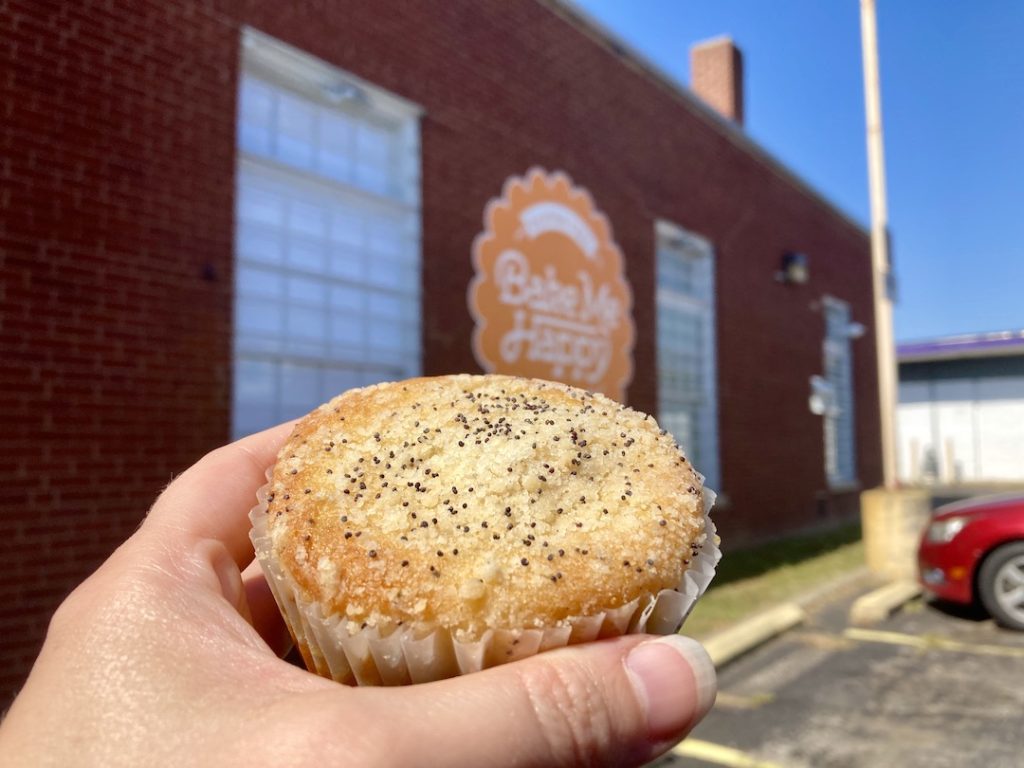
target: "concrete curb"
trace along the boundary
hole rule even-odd
[[[885,585],[866,594],[857,599],[851,607],[849,614],[850,623],[856,625],[867,625],[877,623],[887,618],[908,602],[921,594],[922,588],[916,582],[908,580],[898,580]]]
[[[873,577],[867,566],[861,566],[849,572],[797,596],[791,601],[802,607],[805,611],[812,612],[815,608],[833,601],[853,588],[861,591],[872,583]]]
[[[715,634],[702,641],[716,667],[720,668],[740,656],[793,628],[806,622],[808,612],[817,604],[867,578],[869,574],[867,568],[862,566],[827,583],[796,597],[795,599],[753,616]]]
[[[721,667],[767,641],[806,621],[807,615],[803,608],[793,602],[785,603],[743,621],[706,639],[703,643],[716,667]]]

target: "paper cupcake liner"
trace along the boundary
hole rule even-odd
[[[367,628],[351,633],[341,617],[325,616],[319,604],[304,598],[297,584],[273,557],[268,527],[267,502],[269,483],[258,491],[258,504],[249,513],[253,525],[251,536],[257,557],[295,643],[310,670],[343,683],[365,685],[396,685],[427,682],[469,673],[530,656],[546,650],[599,639],[635,633],[670,634],[678,631],[698,598],[710,584],[721,556],[715,527],[709,515],[716,494],[704,488],[704,538],[678,586],[587,616],[571,617],[551,628],[488,629],[478,640],[464,640],[442,627],[424,631],[403,625],[383,634],[379,628]]]

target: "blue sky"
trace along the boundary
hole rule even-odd
[[[897,340],[1024,327],[1024,5],[1017,0],[879,0],[879,38],[890,221],[901,296],[894,315]],[[746,129],[752,137],[848,214],[865,225],[869,222],[859,8],[855,0],[576,0],[583,8],[680,82],[689,83],[688,48],[695,42],[726,33],[733,38],[745,56]]]

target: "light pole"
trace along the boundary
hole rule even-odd
[[[878,59],[875,0],[860,0],[866,116],[866,124],[871,222],[871,242],[876,346],[882,452],[883,485],[887,490],[896,488],[895,425],[897,379],[893,333],[891,285],[884,157]]]
[[[916,592],[917,545],[920,534],[930,518],[931,496],[926,489],[897,487],[895,451],[895,422],[897,378],[892,325],[891,268],[890,264],[878,65],[875,0],[860,0],[865,91],[866,121],[871,217],[871,239],[876,348],[879,396],[883,479],[883,486],[864,491],[861,495],[861,515],[867,566],[875,573],[901,582],[902,595]],[[854,617],[859,609],[855,603],[850,615]]]

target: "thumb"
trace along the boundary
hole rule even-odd
[[[560,649],[482,672],[436,683],[381,691],[380,704],[391,720],[402,722],[401,737],[390,745],[389,754],[400,764],[418,765],[425,755],[443,756],[444,764],[454,766],[492,766],[633,765],[650,761],[686,735],[711,708],[717,692],[714,666],[705,650],[693,639],[674,635],[656,638],[636,636]]]

